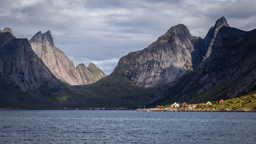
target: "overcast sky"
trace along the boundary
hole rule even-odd
[[[91,61],[99,67],[107,74],[111,73],[121,57],[131,52],[145,48],[168,30],[172,26],[181,23],[185,24],[189,29],[193,36],[197,36],[204,37],[209,29],[220,16],[225,16],[229,24],[234,27],[244,30],[256,29],[256,0],[155,0],[0,0],[0,29],[3,30],[5,26],[11,27],[16,37],[21,38],[26,38],[31,39],[32,36],[39,31],[45,32],[50,29],[54,39],[55,45],[65,53],[75,64],[83,63],[87,66]]]

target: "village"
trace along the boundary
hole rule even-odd
[[[221,99],[218,101],[209,101],[205,103],[191,104],[187,104],[186,102],[180,103],[178,103],[176,102],[170,105],[159,106],[159,105],[154,108],[141,108],[137,109],[137,111],[152,112],[256,112],[256,103],[255,98],[256,100],[256,94],[252,95],[244,96],[243,97],[226,100]]]

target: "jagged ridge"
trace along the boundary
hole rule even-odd
[[[95,77],[89,76],[88,77],[86,71],[80,71],[76,69],[74,63],[60,50],[54,45],[54,42],[50,31],[46,31],[48,32],[42,34],[40,30],[38,33],[34,35],[30,41],[32,48],[38,56],[58,79],[71,85],[79,85],[90,84],[94,82],[95,82],[106,75],[102,72],[103,73],[99,73],[98,72],[99,76],[95,76],[97,75],[89,73]],[[93,78],[93,80],[90,79]]]
[[[210,56],[202,62],[198,68],[194,71],[186,74],[177,84],[171,87],[163,88],[157,92],[155,96],[157,99],[158,103],[167,103],[175,101],[184,102],[182,101],[187,101],[192,103],[203,102],[210,100],[228,99],[243,95],[256,91],[256,67],[255,63],[256,41],[256,30],[246,32],[227,26],[222,26],[218,31],[211,46],[212,48]]]

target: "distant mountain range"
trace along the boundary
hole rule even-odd
[[[199,37],[192,36],[185,25],[179,24],[171,28],[164,34],[146,48],[140,51],[132,52],[120,59],[117,66],[111,75],[105,77],[105,74],[92,63],[87,67],[80,63],[75,69],[73,62],[68,59],[66,55],[55,46],[50,31],[43,33],[39,32],[29,41],[26,39],[18,39],[14,37],[10,28],[6,28],[0,35],[0,107],[54,108],[66,106],[67,107],[126,107],[133,108],[145,105],[153,106],[159,104],[166,104],[185,101],[191,103],[205,102],[209,100],[227,99],[236,97],[247,94],[256,92],[256,30],[247,32],[230,27],[225,18],[221,16],[203,39]]]

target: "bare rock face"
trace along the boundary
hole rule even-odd
[[[195,69],[206,59],[211,55],[212,50],[212,46],[216,38],[216,36],[219,30],[224,26],[230,27],[225,17],[221,17],[216,21],[214,26],[210,28],[207,34],[204,38],[205,39],[199,38],[194,42],[194,46],[195,48],[193,52],[191,54],[193,61],[193,68]]]
[[[46,31],[48,32],[41,34],[43,33],[39,32],[34,36],[32,38],[30,41],[32,48],[38,56],[50,70],[59,80],[64,81],[67,83],[71,85],[80,85],[89,84],[93,81],[95,82],[95,80],[93,80],[88,79],[87,76],[84,76],[85,73],[81,74],[75,67],[73,62],[60,50],[56,47],[55,47],[53,39],[51,34],[50,31]]]
[[[216,38],[216,36],[219,30],[224,26],[230,27],[225,17],[222,17],[218,19],[213,27],[211,27],[206,36],[204,39],[205,42],[204,47],[205,47],[207,51],[206,50],[206,54],[204,58],[205,59],[207,59],[211,54],[212,50],[212,46]]]
[[[32,38],[30,41],[32,48],[38,56],[50,70],[59,80],[64,81],[70,84],[71,85],[80,85],[82,84],[82,80],[72,61],[70,61],[66,55],[54,45],[53,39],[49,30],[48,32],[41,34],[43,33],[39,32],[34,36]]]
[[[216,86],[226,83],[231,89],[228,93],[227,97],[232,98],[237,96],[242,93],[246,94],[250,91],[252,91],[253,87],[256,83],[255,82],[256,77],[255,76],[256,69],[255,58],[255,42],[249,42],[256,35],[255,31],[247,32],[242,31],[234,28],[224,27],[218,33],[212,46],[212,52],[210,57],[206,61],[202,63],[195,78],[199,83],[202,87],[196,94],[200,94]]]
[[[186,101],[192,103],[196,103],[209,101],[215,101],[221,99],[228,99],[248,94],[256,91],[256,43],[255,39],[256,37],[256,30],[254,30],[247,32],[235,28],[231,28],[227,26],[223,26],[218,32],[212,45],[211,55],[201,63],[199,67],[195,71],[188,73],[178,82],[174,85],[170,87],[166,87],[163,89],[158,91],[155,96],[156,101],[166,101],[171,102],[177,101],[182,102]]]
[[[103,71],[102,71],[94,64],[92,63],[91,62],[87,68],[84,64],[79,64],[76,69],[78,70],[80,75],[82,79],[84,84],[90,84],[94,83],[99,80],[105,77],[106,76]]]
[[[43,85],[49,87],[47,88],[54,87],[58,87],[59,81],[54,77],[50,71],[37,56],[32,49],[27,39],[18,39],[14,38],[10,39],[9,35],[5,35],[7,39],[7,43],[3,44],[0,48],[0,84],[2,88],[6,88],[9,89],[12,87],[18,88],[20,91],[24,92],[30,90],[35,90],[42,86]],[[3,37],[1,37],[1,40],[3,40]]]
[[[182,24],[180,24],[171,28],[163,35],[159,37],[157,41],[153,43],[146,48],[144,50],[130,53],[126,56],[122,57],[119,62],[113,73],[114,74],[120,74],[125,76],[137,85],[141,87],[148,88],[163,85],[169,84],[176,81],[185,74],[188,70],[192,68],[192,59],[190,53],[194,50],[194,46],[192,42],[196,38],[192,36],[186,26]]]

